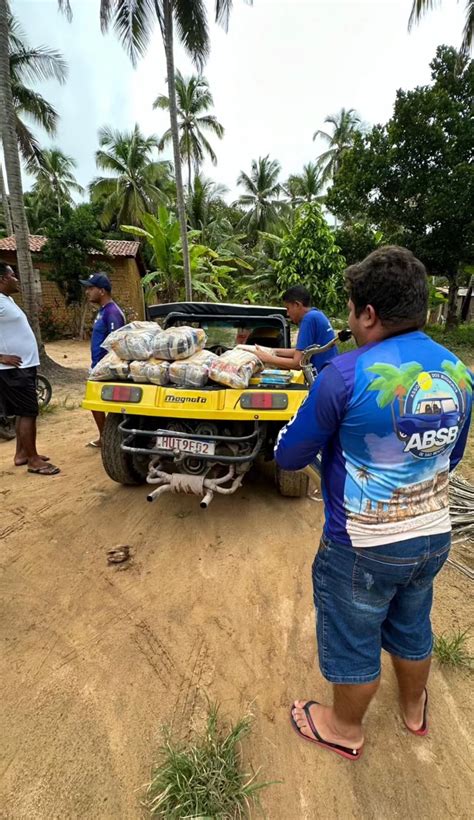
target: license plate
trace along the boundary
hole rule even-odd
[[[215,455],[215,443],[213,442],[190,439],[169,435],[158,435],[156,439],[156,448],[164,450],[183,452],[192,455]]]

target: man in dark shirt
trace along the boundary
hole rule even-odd
[[[282,297],[290,320],[299,326],[298,338],[295,349],[276,349],[273,355],[257,348],[257,354],[262,362],[281,368],[299,370],[303,351],[307,348],[314,345],[324,346],[336,336],[329,320],[323,312],[311,306],[311,297],[309,292],[304,286],[293,286],[286,291]],[[322,354],[315,354],[310,361],[318,372],[324,365],[339,354],[335,345]]]
[[[111,284],[109,279],[104,273],[94,273],[86,280],[80,280],[85,289],[86,295],[89,303],[98,305],[99,309],[93,327],[91,341],[91,367],[94,368],[99,361],[106,355],[107,351],[102,345],[108,335],[125,324],[125,318],[123,312],[113,300],[111,294]],[[105,413],[98,411],[91,411],[99,431],[99,438],[90,442],[88,446],[96,448],[101,448],[102,435],[105,422]]]

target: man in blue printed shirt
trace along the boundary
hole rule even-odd
[[[112,287],[109,279],[104,273],[94,273],[86,280],[80,280],[85,289],[88,302],[99,307],[93,327],[91,339],[91,365],[92,369],[108,352],[102,345],[109,333],[125,325],[125,318],[123,312],[113,300],[111,294]],[[92,411],[99,433],[99,438],[90,442],[88,446],[95,448],[101,448],[102,436],[106,415],[99,411]]]
[[[456,356],[423,333],[428,303],[428,285],[425,267],[407,249],[391,246],[380,248],[346,271],[349,300],[349,324],[359,348],[334,359],[320,373],[296,416],[281,433],[275,449],[276,460],[283,469],[297,470],[313,462],[318,452],[322,451],[322,489],[325,506],[325,527],[312,569],[320,670],[326,679],[334,684],[332,706],[304,700],[294,702],[290,718],[299,735],[351,760],[359,759],[364,743],[362,719],[379,685],[382,648],[390,654],[398,682],[401,713],[406,728],[416,735],[427,735],[428,679],[432,649],[431,612],[434,579],[446,560],[450,548],[449,473],[461,460],[466,444],[472,404],[472,378],[467,368]]]
[[[285,305],[289,319],[299,327],[296,349],[276,349],[273,356],[257,347],[257,354],[264,363],[269,364],[285,369],[299,369],[303,352],[307,347],[315,345],[323,346],[334,338],[335,334],[330,322],[323,312],[311,306],[311,297],[309,292],[304,286],[295,286],[288,289],[283,295],[282,299]],[[335,345],[323,354],[316,354],[312,357],[311,362],[318,372],[326,363],[339,354]]]

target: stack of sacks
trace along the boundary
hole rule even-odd
[[[188,359],[176,361],[169,366],[169,378],[172,384],[182,388],[200,388],[207,384],[210,369],[213,363],[219,359],[218,355],[206,350],[201,350],[188,358]]]
[[[255,352],[255,346],[238,345],[232,350],[227,351],[218,357],[217,361],[213,362],[210,369],[209,375],[212,380],[229,387],[236,389],[245,389],[249,386],[250,380],[254,375],[263,369],[263,364]],[[262,347],[261,349],[271,353],[271,349]]]
[[[140,383],[150,383],[164,386],[170,382],[170,362],[175,362],[172,381],[182,387],[204,386],[207,382],[211,362],[216,356],[208,351],[202,350],[206,341],[206,333],[201,328],[179,327],[162,330],[155,322],[143,322],[135,321],[109,334],[103,345],[109,352],[90,373],[91,380],[103,381],[126,379],[129,374],[134,381]],[[178,365],[187,363],[184,368]],[[199,359],[193,358],[202,354]]]

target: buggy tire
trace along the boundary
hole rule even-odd
[[[122,436],[118,428],[123,419],[122,415],[114,413],[108,413],[106,419],[102,439],[102,445],[101,449],[102,461],[105,471],[112,480],[123,485],[130,486],[145,484],[147,472],[143,464],[139,464],[132,454],[122,451],[121,446]]]
[[[301,498],[306,496],[308,492],[309,482],[307,475],[300,471],[289,471],[281,469],[276,465],[276,482],[279,493],[285,497]]]

